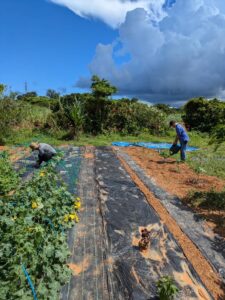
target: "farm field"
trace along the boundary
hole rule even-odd
[[[0,19],[1,42],[0,71],[0,300],[225,300],[225,43],[225,0],[67,0],[1,0]]]
[[[210,192],[213,187],[218,192],[223,192],[224,179],[197,173],[185,164],[179,165],[174,158],[165,158],[156,151],[139,147],[131,147],[125,148],[106,146],[63,146],[57,147],[62,154],[61,160],[55,166],[58,175],[67,186],[68,196],[80,199],[75,206],[80,209],[72,219],[64,220],[60,226],[64,226],[67,237],[68,249],[60,265],[69,272],[70,276],[60,280],[55,278],[55,289],[53,294],[45,299],[55,299],[56,295],[62,299],[136,299],[154,299],[158,294],[157,284],[166,276],[173,278],[174,285],[179,289],[175,299],[223,299],[224,295],[225,268],[224,261],[224,228],[222,222],[216,223],[211,214],[223,219],[225,211],[211,208],[203,209],[199,204],[198,199],[188,204],[188,199],[195,191],[203,193]],[[21,170],[22,181],[31,181],[42,172],[48,172],[48,166],[44,167],[37,171],[33,167],[36,158],[28,152],[26,147],[8,147],[0,149],[9,151],[12,163],[17,172]],[[40,278],[36,278],[36,269],[31,266],[27,265],[26,270],[32,280],[37,299],[42,299]],[[140,250],[139,245],[142,229],[148,229],[150,241],[146,249]],[[27,299],[33,299],[33,290],[22,273],[23,279],[21,283],[21,290],[25,290]],[[22,294],[11,295],[11,299],[24,299]],[[55,230],[59,224],[51,215],[50,217]],[[17,208],[16,213],[12,211],[13,218],[19,218],[20,214]],[[48,272],[54,271],[51,262],[48,266]],[[46,198],[44,193],[41,203],[45,206]],[[50,226],[49,231],[53,230],[49,223],[40,226]],[[61,229],[56,235],[62,235]],[[46,293],[50,287],[46,286]]]

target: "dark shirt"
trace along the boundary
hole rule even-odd
[[[43,143],[40,143],[39,146],[39,155],[42,156],[46,156],[44,155],[51,156],[52,156],[56,154],[56,150],[51,146],[47,144]]]

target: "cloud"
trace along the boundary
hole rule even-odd
[[[137,96],[150,101],[178,101],[201,95],[206,97],[221,96],[225,96],[225,0],[177,0],[175,4],[171,7],[166,9],[164,17],[157,21],[152,19],[152,16],[143,8],[138,8],[128,12],[125,21],[120,25],[118,41],[108,45],[99,44],[96,49],[96,53],[89,67],[91,74],[96,74],[109,80],[119,88],[121,94]],[[130,59],[121,64],[118,59],[127,56],[125,55],[129,54]]]
[[[120,24],[124,22],[127,12],[133,10],[137,8],[142,8],[146,10],[152,19],[157,19],[162,17],[164,13],[162,6],[166,0],[48,0],[56,4],[62,5],[68,8],[76,14],[82,17],[89,18],[95,18],[99,19],[113,28],[117,28]],[[168,0],[166,1],[172,1]]]

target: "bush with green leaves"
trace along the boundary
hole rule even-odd
[[[220,147],[222,143],[225,143],[225,125],[223,124],[221,125],[216,126],[212,132],[210,142],[209,144],[214,144],[215,146],[215,150],[216,150]]]
[[[109,102],[109,109],[108,118],[105,122],[104,128],[108,131],[119,132],[125,134],[138,134],[142,132],[146,131],[152,134],[161,134],[165,132],[166,128],[166,124],[165,122],[166,116],[164,113],[153,107],[148,106],[148,105],[132,101],[127,99],[128,100],[114,101]]]
[[[54,170],[51,165],[36,172],[32,179],[21,184],[17,189],[14,194],[9,197],[0,197],[0,299],[25,299],[29,300],[33,299],[32,292],[24,272],[24,267],[29,275],[35,288],[38,299],[54,300],[58,298],[61,287],[70,279],[70,271],[66,264],[70,254],[67,243],[66,230],[73,226],[74,222],[78,222],[77,211],[80,206],[80,199],[75,197],[69,193]]]
[[[213,190],[206,192],[200,192],[198,191],[192,192],[187,196],[185,200],[188,204],[199,207],[204,209],[213,210],[217,210],[225,212],[225,191],[220,191],[220,192]]]
[[[225,123],[225,102],[221,101],[217,100],[219,99],[208,100],[202,97],[198,98],[195,98],[186,103],[184,107],[184,113],[183,119],[186,124],[190,125],[192,129],[198,130],[202,132],[211,132],[217,125]]]
[[[4,145],[7,138],[11,135],[14,126],[15,127],[21,120],[21,110],[19,105],[16,101],[8,99],[2,99],[4,100],[0,100],[0,145]]]
[[[160,300],[173,300],[176,295],[177,294],[179,290],[175,284],[173,278],[172,278],[169,276],[164,276],[158,281],[157,286],[157,292]]]
[[[11,191],[15,190],[20,180],[18,174],[16,173],[15,172],[10,162],[8,153],[7,152],[3,152],[1,153],[0,154],[0,195],[5,195]]]

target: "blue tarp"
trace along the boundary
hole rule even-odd
[[[144,147],[146,148],[159,150],[157,149],[170,149],[172,145],[173,144],[165,143],[160,143],[142,142],[138,142],[134,143],[128,142],[113,142],[112,145],[115,146],[123,147],[136,146]],[[187,151],[194,151],[198,150],[198,148],[189,146],[187,146]]]

